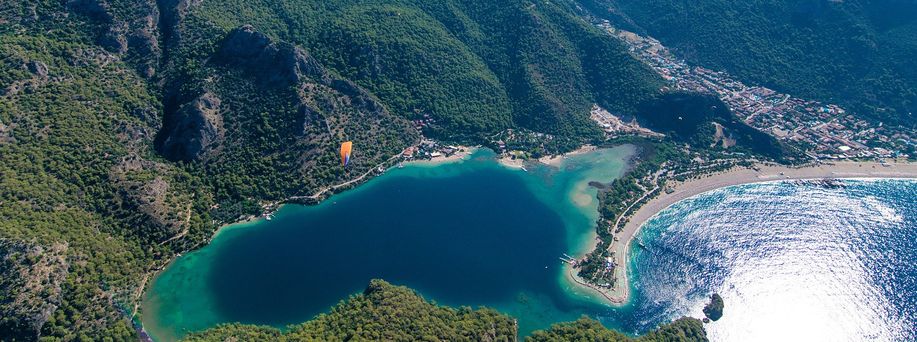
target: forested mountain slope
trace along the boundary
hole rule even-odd
[[[60,0],[12,1],[0,2],[0,340],[134,340],[138,336],[130,321],[149,276],[177,253],[205,244],[216,227],[246,214],[260,213],[260,203],[309,194],[364,174],[421,138],[409,120],[427,115],[435,121],[424,133],[448,141],[479,143],[507,127],[554,134],[552,150],[570,149],[601,134],[587,116],[593,102],[620,112],[634,112],[640,102],[655,95],[661,83],[656,75],[625,52],[622,46],[575,16],[565,5],[519,1],[336,1]],[[355,140],[354,162],[344,170],[335,151],[342,140]]]
[[[206,226],[200,215],[206,209],[192,190],[199,185],[183,169],[156,160],[149,143],[159,127],[159,108],[154,91],[132,68],[115,56],[86,43],[36,36],[1,35],[0,40],[0,78],[6,91],[0,98],[0,121],[3,127],[0,148],[0,255],[6,266],[2,268],[3,287],[0,291],[0,335],[10,340],[31,340],[38,336],[56,336],[71,339],[81,335],[127,338],[135,334],[119,310],[119,302],[127,305],[139,280],[156,256],[172,252],[169,246],[160,246],[158,242],[184,229],[199,231]],[[30,251],[55,251],[52,255],[27,256]]]
[[[837,103],[867,118],[914,128],[917,121],[913,113],[917,110],[917,69],[912,64],[917,58],[917,2],[905,0],[806,0],[802,1],[774,0],[735,1],[725,0],[682,1],[670,0],[583,0],[584,4],[600,16],[609,18],[622,27],[651,35],[692,63],[715,69],[725,70],[751,83],[765,86],[799,96]]]
[[[183,340],[195,342],[237,340],[252,341],[419,341],[516,341],[518,328],[514,319],[489,309],[473,309],[466,307],[455,309],[437,306],[428,302],[414,292],[404,287],[394,286],[379,280],[373,280],[364,292],[341,302],[326,314],[322,314],[307,322],[289,327],[288,331],[282,332],[275,328],[236,324],[223,325],[188,336]],[[582,318],[575,322],[554,325],[550,329],[536,332],[524,340],[533,342],[542,341],[618,341],[622,342],[637,341],[707,341],[701,320],[684,318],[660,327],[644,336],[633,338],[606,328],[596,321],[588,318]]]
[[[588,112],[594,102],[616,112],[633,112],[637,104],[653,95],[661,85],[658,76],[627,54],[620,43],[598,31],[560,4],[513,0],[487,1],[472,0],[435,2],[406,0],[396,1],[317,1],[285,0],[255,4],[248,1],[205,2],[191,13],[225,30],[244,24],[252,24],[270,35],[297,43],[313,53],[320,62],[378,95],[394,112],[413,119],[428,113],[436,122],[428,133],[446,139],[481,140],[475,135],[492,134],[506,128],[523,128],[561,136],[566,148],[598,135],[598,129],[589,121]]]

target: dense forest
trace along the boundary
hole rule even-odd
[[[584,4],[597,15],[609,19],[621,27],[655,37],[691,63],[729,72],[750,83],[765,86],[794,95],[836,103],[865,118],[913,128],[917,122],[913,113],[917,108],[917,70],[911,63],[917,59],[917,2],[890,0],[807,0],[799,1],[777,0],[734,1],[726,0],[680,1],[672,0],[584,0]]]
[[[655,93],[662,84],[660,78],[647,67],[631,57],[621,43],[599,31],[561,4],[509,0],[497,1],[339,1],[333,2],[286,0],[263,5],[254,5],[247,1],[205,2],[194,14],[226,31],[243,24],[251,24],[268,34],[303,46],[325,65],[373,92],[394,112],[414,120],[429,115],[434,121],[425,133],[439,139],[486,143],[482,138],[509,128],[522,128],[559,136],[557,149],[573,149],[585,140],[600,137],[600,131],[589,119],[588,112],[594,102],[616,112],[633,113],[637,105]]]
[[[574,322],[555,324],[549,329],[542,331],[536,331],[533,335],[526,338],[527,342],[567,341],[598,342],[652,342],[675,341],[693,341],[704,342],[708,341],[702,322],[696,319],[684,317],[676,320],[671,323],[661,325],[655,330],[636,338],[630,337],[613,330],[609,330],[593,319],[582,318]]]
[[[749,126],[733,114],[727,105],[713,95],[678,92],[663,93],[652,101],[646,101],[639,106],[637,115],[645,121],[650,128],[665,134],[674,141],[687,143],[698,150],[711,149],[724,145],[721,140],[727,137],[731,140],[730,151],[763,156],[769,159],[781,161],[796,153],[793,149],[779,142],[773,137]],[[717,126],[720,131],[717,135]]]
[[[554,136],[551,151],[564,151],[602,136],[588,115],[593,102],[616,112],[633,114],[662,85],[658,76],[628,54],[623,46],[576,16],[569,3],[532,3],[525,1],[318,1],[55,0],[13,1],[0,4],[0,340],[136,340],[138,333],[131,320],[148,279],[173,256],[206,243],[217,226],[261,211],[264,204],[307,195],[371,172],[425,135],[449,142],[486,143],[488,138],[513,127]],[[353,162],[345,169],[339,163],[336,149],[342,140],[354,140]],[[410,120],[430,118],[420,132]]]
[[[455,309],[435,305],[427,301],[408,288],[392,285],[380,280],[373,280],[364,292],[353,296],[334,307],[330,313],[322,314],[307,322],[289,327],[284,332],[272,327],[232,324],[221,325],[206,331],[189,335],[183,340],[191,342],[222,341],[236,340],[241,341],[472,341],[517,341],[517,327],[514,319],[489,309],[473,309],[466,307]],[[536,342],[543,341],[708,341],[701,321],[691,318],[683,318],[661,326],[645,335],[634,338],[606,328],[596,321],[585,317],[574,322],[557,324],[547,330],[534,332],[526,341]]]

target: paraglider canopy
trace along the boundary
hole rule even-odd
[[[351,155],[352,149],[352,143],[351,141],[347,141],[343,143],[342,144],[340,148],[340,153],[342,165],[346,167],[349,163]]]

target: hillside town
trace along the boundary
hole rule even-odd
[[[608,21],[601,21],[598,26],[627,44],[633,54],[644,61],[668,81],[667,90],[681,90],[716,94],[745,123],[801,150],[813,160],[868,159],[896,158],[903,161],[914,157],[915,143],[917,135],[913,130],[889,127],[882,124],[865,121],[837,106],[799,98],[763,87],[746,85],[727,73],[689,65],[683,60],[678,58],[657,40],[612,27]]]

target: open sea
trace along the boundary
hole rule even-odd
[[[706,326],[712,341],[917,341],[917,180],[887,180],[844,180],[844,188],[832,189],[811,185],[796,185],[792,182],[776,182],[744,185],[715,190],[677,203],[650,219],[639,235],[648,248],[632,250],[630,269],[637,294],[632,315],[640,318],[633,327],[640,330],[671,317],[686,315],[702,317],[702,308],[709,293],[716,292],[723,296],[726,305],[723,318]]]
[[[898,180],[844,181],[845,187],[837,189],[787,183],[765,183],[720,189],[678,203],[651,219],[639,234],[647,248],[633,247],[630,265],[633,293],[630,303],[617,309],[604,305],[588,292],[566,283],[558,256],[584,252],[592,242],[597,202],[589,180],[609,181],[622,173],[634,148],[625,146],[567,158],[559,168],[532,165],[527,172],[499,166],[491,153],[483,150],[462,163],[393,169],[354,190],[339,194],[316,206],[285,205],[272,220],[233,225],[220,232],[208,246],[180,257],[153,281],[144,299],[142,314],[143,327],[158,341],[170,341],[226,321],[281,326],[305,321],[365,287],[373,277],[411,287],[440,304],[493,307],[519,319],[521,335],[586,314],[628,334],[641,334],[661,323],[686,315],[702,317],[701,309],[712,291],[720,293],[727,303],[723,319],[706,326],[713,341],[802,340],[836,341],[840,340],[917,341],[917,182]]]

